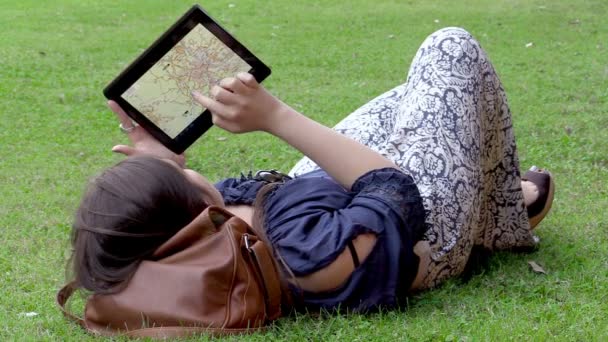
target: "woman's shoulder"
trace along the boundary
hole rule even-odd
[[[215,186],[224,199],[224,202],[228,205],[252,205],[256,197],[258,192],[263,186],[265,182],[254,178],[251,172],[246,175],[241,173],[240,177],[228,178],[222,180],[216,183]]]
[[[259,171],[254,174],[250,171],[249,173],[240,175],[240,177],[226,178],[216,183],[215,186],[222,195],[226,204],[241,205],[239,204],[252,205],[255,200],[258,193],[264,186],[270,183],[275,183],[276,187],[274,192],[267,194],[267,200],[271,197],[273,197],[279,188],[285,187],[289,189],[288,191],[280,191],[278,197],[282,200],[297,199],[302,197],[308,191],[317,191],[321,189],[328,191],[333,191],[344,192],[336,182],[332,180],[330,176],[322,170],[316,170],[293,178],[284,174],[271,170],[273,171]]]
[[[282,184],[266,196],[265,202],[265,211],[268,216],[273,216],[273,213],[280,213],[290,209],[297,208],[300,210],[305,210],[310,207],[332,209],[344,207],[352,197],[351,193],[345,189],[322,170],[317,170],[294,178]]]

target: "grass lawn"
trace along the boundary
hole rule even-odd
[[[557,177],[557,194],[551,215],[540,226],[541,249],[532,254],[499,253],[492,257],[486,268],[466,282],[456,278],[438,289],[412,297],[406,310],[363,316],[296,317],[283,319],[267,332],[246,337],[252,340],[421,340],[425,341],[532,340],[597,341],[608,340],[608,90],[608,4],[605,0],[387,1],[255,1],[219,0],[201,4],[217,19],[274,70],[264,85],[290,105],[329,126],[369,99],[403,81],[417,47],[429,33],[443,26],[463,26],[476,36],[488,52],[504,82],[512,108],[522,167],[536,164],[550,168]],[[88,178],[122,158],[109,152],[112,145],[126,141],[105,103],[101,89],[193,3],[186,1],[164,1],[0,0],[0,289],[0,340],[79,340],[94,339],[65,321],[54,304],[55,291],[63,282],[71,218]],[[231,135],[214,128],[189,150],[189,165],[215,180],[249,170],[272,168],[287,170],[301,155],[276,139],[264,134]],[[547,274],[535,274],[527,263],[532,260],[543,266]]]

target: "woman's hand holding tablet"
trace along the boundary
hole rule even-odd
[[[128,128],[124,133],[127,133],[132,146],[126,145],[115,145],[112,149],[113,152],[120,153],[128,156],[145,154],[154,156],[163,159],[169,159],[175,161],[180,167],[185,167],[186,158],[184,154],[177,154],[170,150],[151,135],[143,128],[138,125],[133,125],[132,120],[116,102],[109,99],[108,104],[109,108],[115,113],[120,123],[121,127]]]
[[[212,125],[210,112],[191,97],[193,90],[209,97],[212,88],[225,78],[234,76],[240,72],[251,73],[259,83],[270,74],[270,69],[202,10],[199,6],[195,5],[152,45],[104,89],[104,95],[116,103],[109,105],[116,112],[121,109],[166,147],[178,155],[188,147]],[[125,153],[120,147],[117,152]]]

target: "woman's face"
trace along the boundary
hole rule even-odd
[[[203,198],[207,204],[222,207],[224,207],[224,201],[222,196],[212,183],[199,173],[193,170],[189,169],[182,169],[177,163],[172,160],[168,159],[162,159],[169,163],[177,168],[184,173],[187,179],[197,188],[201,189]]]

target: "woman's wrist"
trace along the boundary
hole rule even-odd
[[[289,106],[281,101],[277,99],[278,103],[274,108],[274,110],[269,114],[267,118],[267,122],[264,126],[263,131],[264,131],[280,138],[284,140],[283,135],[284,128],[288,127],[291,123],[292,118],[301,114],[297,112]]]

